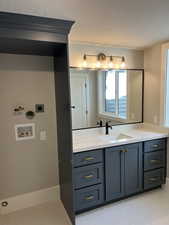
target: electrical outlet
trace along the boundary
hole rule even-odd
[[[46,141],[47,137],[46,131],[40,131],[40,140],[42,141]]]
[[[44,104],[36,104],[35,107],[35,112],[38,113],[43,113],[44,111]]]

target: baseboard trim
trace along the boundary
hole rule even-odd
[[[60,190],[59,185],[49,188],[45,189],[43,189],[34,192],[28,193],[5,199],[0,201],[0,214],[2,215],[10,213],[15,211],[20,210],[31,207],[51,201],[55,201],[60,200]],[[5,201],[9,202],[7,207],[3,207],[2,208],[1,203]],[[168,188],[169,184],[169,179],[167,176],[166,181],[166,186],[164,187]]]
[[[6,214],[19,210],[30,207],[34,206],[47,202],[51,201],[55,201],[60,200],[60,190],[59,185],[55,186],[50,188],[44,189],[37,191],[20,195],[2,200],[0,202],[0,213],[1,215]],[[6,207],[2,207],[1,203],[3,202],[6,201],[8,202],[8,206]]]

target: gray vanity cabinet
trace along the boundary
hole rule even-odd
[[[106,191],[106,201],[114,200],[118,198],[122,198],[124,195],[124,152],[123,154],[124,148],[122,147],[113,147],[105,150],[105,173]]]
[[[105,173],[106,179],[105,177],[106,183],[106,201],[110,201],[139,192],[142,190],[142,172],[143,168],[142,159],[142,143],[137,143],[139,144],[133,144],[116,147],[108,148],[105,151]]]
[[[163,184],[166,182],[166,178],[167,158],[167,148],[166,139],[156,139],[158,140],[153,140],[144,142],[144,190],[150,190]]]
[[[125,194],[126,196],[142,191],[143,187],[142,183],[143,173],[143,144],[141,143],[138,143],[136,144],[127,145],[126,148],[126,152],[124,153],[125,157],[124,155],[125,167],[124,165],[125,174],[124,178]]]
[[[75,201],[75,212],[78,213],[112,202],[117,201],[126,197],[159,187],[165,183],[166,177],[166,138],[153,140],[137,143],[128,144],[119,146],[100,149],[83,152],[75,153],[73,159],[73,169]]]
[[[94,150],[80,153],[74,154],[73,160],[73,164],[74,168],[73,170],[75,197],[75,211],[77,212],[92,208],[97,206],[103,203],[104,201],[104,152],[101,148],[100,150]]]

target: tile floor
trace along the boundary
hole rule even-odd
[[[52,202],[41,205],[34,207],[29,208],[14,212],[0,217],[0,225],[71,225],[63,207],[60,201],[56,202]]]
[[[112,204],[83,214],[77,217],[77,225],[169,225],[169,190],[165,189],[159,189],[146,193]]]
[[[159,189],[149,192],[112,204],[82,214],[76,217],[76,225],[169,225],[169,183],[163,189]],[[0,225],[70,225],[69,221],[62,206],[60,202],[53,202],[26,209],[5,215],[0,217]]]

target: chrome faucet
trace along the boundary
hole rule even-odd
[[[107,136],[109,133],[109,128],[112,129],[112,126],[110,126],[108,120],[105,125],[106,132],[105,133]]]

